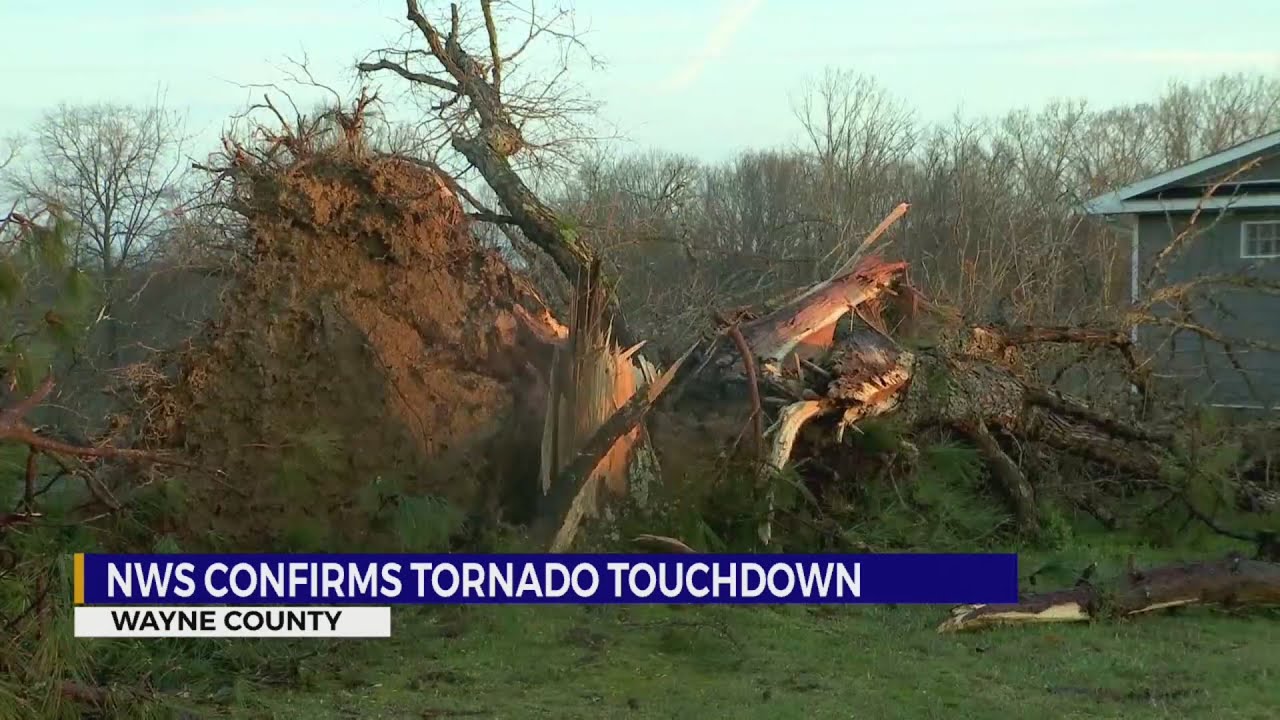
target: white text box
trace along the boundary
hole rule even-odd
[[[390,607],[138,607],[74,607],[75,636],[86,638],[142,638],[185,637],[233,638],[237,637],[326,638],[390,638]]]

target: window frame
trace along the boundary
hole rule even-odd
[[[1249,260],[1268,259],[1280,258],[1280,220],[1263,220],[1259,221],[1242,221],[1240,235],[1240,258]],[[1266,225],[1275,227],[1275,232],[1271,239],[1271,253],[1253,255],[1247,253],[1249,227]]]

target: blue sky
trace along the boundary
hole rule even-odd
[[[1220,10],[1217,3],[1174,0],[825,0],[580,0],[573,5],[591,51],[607,63],[603,69],[581,68],[574,77],[605,105],[604,113],[637,148],[660,147],[715,160],[747,147],[780,146],[797,140],[791,98],[829,65],[872,75],[927,120],[942,120],[958,110],[967,114],[998,113],[1066,96],[1106,105],[1151,98],[1171,79],[1194,79],[1227,71],[1280,72],[1280,1],[1236,0]],[[44,109],[59,102],[150,102],[162,90],[173,107],[188,113],[190,128],[204,145],[215,140],[225,119],[248,102],[251,92],[235,84],[280,81],[287,56],[307,55],[315,76],[343,90],[352,84],[354,61],[368,49],[392,43],[403,34],[401,0],[64,0],[54,3],[8,0],[0,5],[0,26],[6,29],[0,68],[6,87],[0,106],[0,136],[26,129]]]

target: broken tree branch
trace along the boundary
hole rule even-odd
[[[1017,465],[1001,447],[983,419],[975,418],[963,424],[961,428],[977,447],[992,469],[992,473],[1009,499],[1019,526],[1025,532],[1036,532],[1039,528],[1039,521],[1033,490],[1025,475]]]
[[[641,549],[656,552],[679,554],[698,554],[695,550],[676,538],[646,534],[641,534],[632,539],[632,543]]]
[[[38,458],[41,453],[55,458],[60,455],[72,457],[117,460],[195,468],[192,464],[153,452],[104,446],[100,447],[78,445],[42,436],[26,423],[25,417],[46,399],[54,387],[53,374],[48,374],[38,387],[29,395],[0,410],[0,442],[11,441],[26,445],[28,449],[25,471],[23,506],[26,515],[34,515],[35,485]],[[103,502],[109,507],[117,509],[112,502]],[[91,492],[95,488],[90,484]]]
[[[900,219],[907,213],[911,204],[904,202],[896,206],[862,242],[850,258],[848,258],[832,276],[832,280],[856,265],[866,251],[873,245]]]
[[[852,309],[885,293],[906,272],[907,262],[890,263],[873,256],[864,259],[850,272],[815,286],[811,291],[773,312],[743,326],[743,335],[767,368],[776,368],[804,339],[838,321]]]
[[[735,344],[743,362],[751,407],[751,415],[749,419],[753,428],[754,459],[758,464],[764,460],[764,420],[754,354],[737,324],[720,315],[718,319],[727,326],[726,331]]]

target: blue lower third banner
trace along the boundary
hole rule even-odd
[[[82,555],[75,555],[74,591],[76,604],[91,606],[308,606],[486,604],[926,604],[1012,603],[1018,600],[1018,562],[1015,554],[722,555],[538,554],[474,555],[451,554],[397,555],[346,554],[324,555]]]

